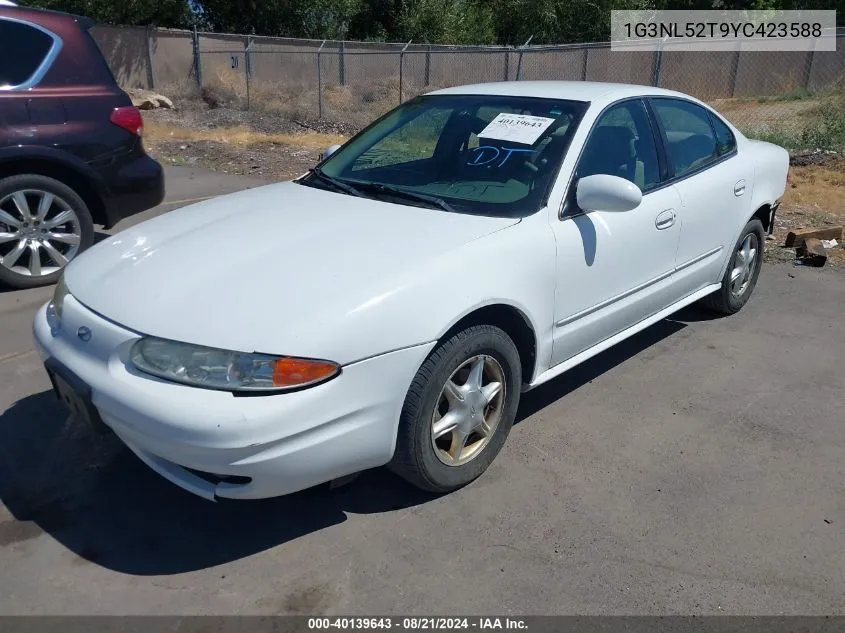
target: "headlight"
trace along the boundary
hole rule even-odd
[[[63,310],[63,304],[66,297],[69,293],[64,280],[64,273],[59,278],[56,285],[51,302],[48,304],[47,313],[51,326],[55,327],[60,323]]]
[[[148,337],[136,342],[131,351],[131,361],[140,370],[163,379],[203,388],[231,391],[271,392],[312,386],[330,379],[340,372],[340,365],[329,361],[230,351]]]

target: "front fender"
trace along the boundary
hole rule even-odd
[[[313,340],[314,348],[331,349],[347,363],[353,362],[391,351],[438,340],[460,320],[477,309],[496,304],[511,306],[521,313],[536,334],[538,366],[547,365],[550,357],[556,275],[555,266],[556,251],[554,237],[547,222],[538,214],[518,223],[426,261],[393,277],[389,276],[355,305],[333,310],[336,318],[324,320],[321,327],[308,330],[321,332],[321,341]]]

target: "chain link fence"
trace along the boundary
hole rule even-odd
[[[320,41],[205,33],[149,28],[96,27],[94,34],[121,83],[174,91],[202,90],[205,101],[236,108],[257,110],[303,121],[325,118],[355,130],[409,98],[437,89],[464,84],[512,80],[575,80],[619,82],[658,86],[685,92],[710,103],[743,130],[784,142],[778,135],[800,137],[809,126],[822,124],[833,115],[845,127],[845,102],[845,28],[837,31],[837,50],[801,52],[719,51],[708,52],[673,50],[670,45],[659,51],[612,51],[609,42],[558,46],[478,47],[338,41]]]

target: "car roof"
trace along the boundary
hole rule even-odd
[[[0,2],[0,16],[22,20],[34,23],[47,28],[51,28],[57,21],[70,20],[74,21],[87,30],[96,24],[92,19],[86,17],[59,11],[21,6],[13,4],[4,4]]]
[[[616,83],[579,81],[507,81],[459,86],[438,90],[428,93],[435,95],[457,94],[517,96],[559,99],[592,102],[610,102],[624,97],[647,95],[656,96],[660,95],[690,97],[681,93],[650,86]]]

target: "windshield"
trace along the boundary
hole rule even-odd
[[[390,112],[349,141],[300,182],[306,185],[325,188],[343,193],[384,199],[403,204],[437,207],[449,211],[510,217],[523,217],[535,212],[544,205],[574,131],[587,105],[583,102],[497,95],[434,95],[416,98]]]

